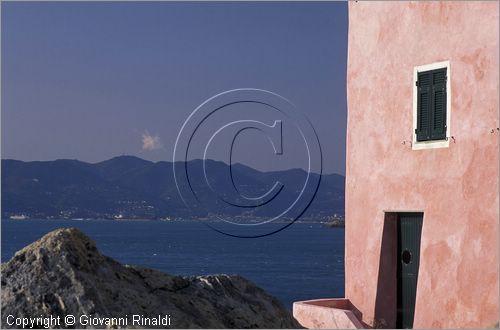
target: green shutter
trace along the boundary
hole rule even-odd
[[[446,68],[418,73],[417,87],[418,91],[417,96],[417,127],[415,130],[417,141],[442,140],[446,138],[446,98],[446,82],[447,78],[446,73]]]
[[[441,140],[446,138],[446,98],[447,100],[446,91],[446,69],[441,69],[433,71],[432,105],[433,104],[432,124],[431,137],[432,140]]]
[[[431,99],[432,79],[432,75],[428,72],[418,73],[417,90],[418,88],[417,101],[417,128],[415,129],[417,141],[425,141],[430,139],[431,135]]]

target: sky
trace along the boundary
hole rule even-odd
[[[121,155],[133,155],[153,161],[172,161],[176,138],[184,122],[198,106],[211,97],[225,91],[240,88],[257,88],[277,93],[294,104],[297,111],[306,116],[317,135],[321,147],[323,172],[345,174],[346,94],[347,33],[348,25],[347,4],[343,2],[118,2],[1,2],[1,136],[2,158],[25,160],[77,159],[93,163]],[[259,130],[245,130],[235,139],[232,160],[262,170],[304,167],[304,148],[297,132],[288,131],[293,125],[283,119],[283,155],[276,155],[267,137]],[[201,143],[227,120],[259,120],[269,125],[279,118],[254,102],[228,108],[204,128],[209,135],[198,137],[197,143]],[[227,146],[222,143],[220,149],[215,146],[211,158],[225,158]],[[193,148],[190,158],[201,158],[199,150]]]

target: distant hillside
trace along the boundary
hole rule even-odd
[[[194,211],[186,207],[178,195],[174,180],[171,162],[152,162],[131,156],[121,156],[94,164],[73,160],[38,161],[28,162],[13,160],[2,160],[2,218],[22,214],[32,218],[115,218],[121,215],[124,218],[157,219],[171,217],[201,217],[209,215],[202,210]],[[283,183],[284,187],[273,208],[286,207],[296,196],[296,191],[303,184],[306,172],[298,169],[274,172],[261,172],[241,164],[237,164],[232,167],[235,184],[238,190],[247,196],[258,196],[266,192],[277,181]],[[320,218],[344,213],[344,177],[340,175],[322,175],[320,187],[314,200],[303,217],[315,217]],[[227,179],[228,165],[221,162],[207,161],[207,168],[210,172],[211,185],[225,191],[230,183]],[[194,177],[192,181],[194,190],[202,196],[213,193],[207,189],[203,177]],[[216,214],[239,215],[221,201],[210,206]],[[268,208],[257,208],[246,211],[245,216],[270,216]],[[195,173],[202,173],[202,160],[189,161],[187,166]]]

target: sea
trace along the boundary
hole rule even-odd
[[[231,237],[215,231],[201,222],[195,220],[173,221],[52,220],[6,220],[1,220],[1,261],[6,262],[19,250],[51,231],[58,228],[76,227],[93,239],[101,253],[125,264],[142,266],[177,275],[238,274],[248,279],[279,299],[290,310],[294,301],[322,298],[344,297],[344,229],[327,227],[317,223],[296,223],[273,235],[253,239]]]

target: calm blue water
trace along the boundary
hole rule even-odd
[[[344,296],[344,228],[325,228],[318,224],[309,224],[297,223],[276,234],[256,239],[245,239],[229,237],[216,232],[199,222],[108,221],[88,220],[83,221],[69,220],[2,220],[1,229],[1,257],[3,263],[11,258],[16,251],[39,238],[48,232],[60,227],[77,227],[93,239],[102,253],[123,263],[144,266],[179,275],[224,274],[239,274],[249,279],[279,299],[290,308],[293,301],[317,298],[340,297]]]

